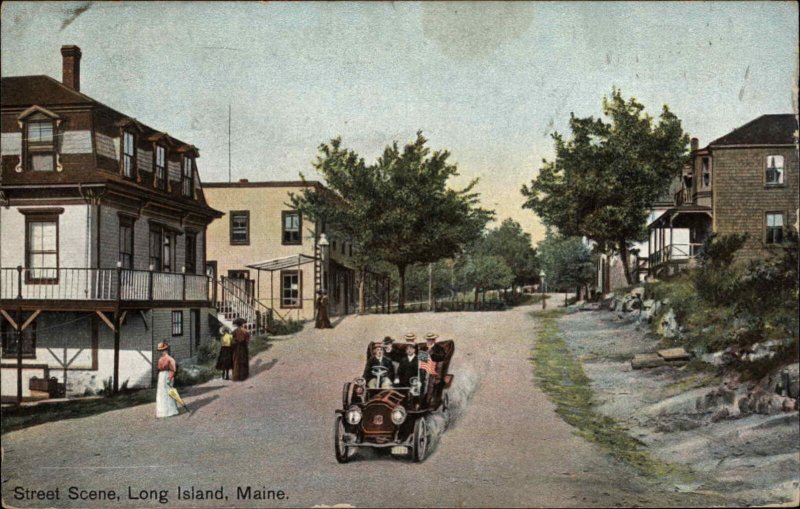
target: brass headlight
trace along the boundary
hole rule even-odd
[[[392,420],[395,425],[399,425],[403,423],[406,419],[407,413],[404,407],[400,406],[392,410],[391,416]]]
[[[346,418],[348,423],[352,425],[356,425],[360,422],[362,418],[362,414],[361,409],[357,406],[351,406],[346,413]]]

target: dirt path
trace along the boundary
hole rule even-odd
[[[153,404],[93,416],[47,424],[3,435],[3,498],[6,504],[22,507],[109,507],[109,501],[68,501],[68,486],[89,490],[115,490],[122,498],[114,507],[162,507],[158,500],[129,500],[127,490],[166,490],[170,507],[277,507],[347,504],[358,506],[607,506],[703,504],[703,499],[682,494],[658,492],[655,484],[634,480],[631,471],[576,435],[554,412],[554,407],[534,382],[529,356],[534,340],[531,307],[496,313],[461,313],[347,317],[332,330],[305,330],[296,337],[277,341],[252,362],[252,378],[240,384],[215,380],[185,392],[196,412],[165,420],[155,420]],[[366,343],[388,334],[398,338],[409,330],[421,335],[430,330],[457,341],[452,369],[457,391],[474,394],[457,422],[444,433],[432,455],[423,464],[363,454],[361,459],[342,466],[335,462],[332,442],[334,409],[340,404],[342,384],[361,371]],[[190,501],[177,499],[177,486],[211,490],[223,487],[228,500]],[[236,486],[284,490],[288,500],[237,500]],[[17,487],[40,490],[59,488],[59,501],[19,501],[12,498]]]

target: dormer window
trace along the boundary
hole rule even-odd
[[[134,134],[128,131],[123,131],[122,156],[122,173],[124,177],[132,179],[136,161],[136,147]]]
[[[766,163],[766,185],[780,185],[784,184],[784,157],[781,155],[768,155]]]
[[[167,163],[166,152],[166,148],[160,145],[156,145],[155,149],[154,178],[154,188],[164,188],[166,181]]]
[[[46,120],[32,120],[27,123],[27,158],[26,165],[28,169],[35,171],[55,171],[54,126],[52,121],[48,119]]]
[[[193,157],[186,155],[183,156],[182,175],[182,194],[186,197],[193,197],[194,182],[193,181]]]

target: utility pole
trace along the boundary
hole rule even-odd
[[[228,128],[228,163],[229,183],[233,182],[232,181],[231,166],[231,106],[229,103]]]

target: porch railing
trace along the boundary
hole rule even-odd
[[[664,246],[649,255],[650,268],[660,264],[674,262],[685,262],[695,258],[702,247],[703,243],[690,243],[686,244],[672,244]]]
[[[118,298],[123,301],[209,301],[209,276],[202,275],[122,269],[70,268],[39,268],[33,269],[1,268],[0,273],[0,300],[22,299],[37,300],[89,300],[112,301]]]

